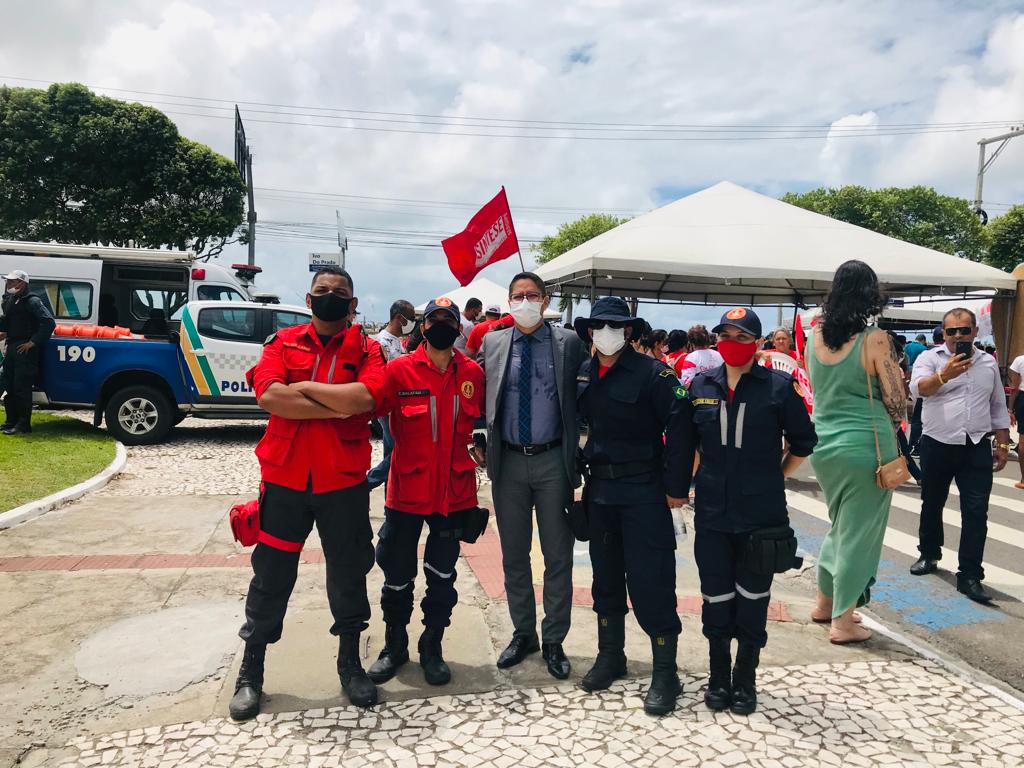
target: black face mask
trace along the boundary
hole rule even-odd
[[[446,350],[450,348],[459,335],[460,331],[444,322],[440,322],[432,325],[423,331],[424,336],[431,346],[438,350]]]
[[[346,317],[349,313],[352,298],[343,298],[331,292],[317,295],[310,294],[310,307],[315,317],[325,322],[336,322]]]

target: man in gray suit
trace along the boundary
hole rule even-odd
[[[575,465],[579,436],[576,415],[577,372],[590,355],[576,333],[544,322],[543,313],[551,303],[543,280],[533,273],[522,272],[512,279],[509,290],[510,311],[516,326],[486,334],[478,361],[486,371],[487,469],[493,484],[493,498],[502,549],[506,596],[514,629],[513,639],[497,660],[499,669],[517,665],[529,654],[541,650],[549,671],[557,679],[567,679],[572,668],[561,647],[571,622],[573,536],[565,512],[580,481]],[[542,647],[536,635],[536,605],[530,558],[532,545],[534,508],[544,562]]]

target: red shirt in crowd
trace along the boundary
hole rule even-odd
[[[262,480],[296,490],[305,490],[311,482],[313,493],[325,493],[354,486],[365,481],[371,458],[369,414],[342,418],[293,420],[271,414],[266,432],[255,451],[260,463]],[[378,342],[363,336],[358,326],[340,333],[323,345],[311,323],[282,329],[265,345],[252,377],[254,392],[258,400],[274,382],[289,384],[300,381],[340,384],[356,381],[365,385],[376,402],[380,402],[385,382],[385,358]],[[351,330],[353,342],[343,350],[343,343]]]
[[[479,365],[457,350],[445,371],[438,369],[428,356],[425,343],[409,354],[388,362],[386,381],[378,407],[379,415],[390,414],[390,426],[394,442],[385,506],[399,511],[424,515],[443,514],[477,507],[476,482],[476,463],[469,454],[475,422],[481,414],[484,395],[484,373]]]
[[[491,320],[486,320],[474,326],[467,341],[467,354],[474,357],[479,353],[482,343],[484,335],[493,330],[511,327],[515,324],[511,315],[500,318]]]

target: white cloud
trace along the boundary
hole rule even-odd
[[[741,123],[837,126],[1014,118],[1024,114],[1024,22],[1008,1],[968,7],[943,2],[831,4],[803,0],[775,3],[568,0],[562,3],[440,0],[200,3],[196,0],[84,3],[65,1],[18,5],[5,11],[0,74],[255,102],[440,115],[634,123]],[[311,117],[282,118],[245,108],[257,186],[400,198],[484,202],[504,183],[521,237],[539,237],[573,214],[516,211],[516,205],[646,209],[659,202],[658,188],[698,188],[725,178],[776,194],[826,183],[933,184],[945,192],[971,194],[976,133],[910,137],[746,142],[625,142],[506,139],[300,127],[256,122],[268,118],[331,124],[328,114],[305,109]],[[401,250],[355,245],[349,255],[364,307],[378,319],[398,294],[418,302],[452,284],[440,250]],[[472,211],[407,204],[384,212],[367,202],[345,204],[347,225],[448,233],[460,230]],[[305,292],[307,251],[328,249],[329,242],[281,242],[258,237],[263,282],[293,301]],[[287,203],[261,190],[256,199],[261,221],[335,221],[331,199]],[[231,121],[178,114],[203,110],[163,105],[185,134],[232,155]],[[989,184],[993,200],[1024,200],[1024,138],[995,164]],[[519,264],[507,262],[485,273],[498,282],[509,277]],[[656,318],[679,312],[680,324],[692,311],[658,309]],[[406,125],[407,130],[437,130],[429,126]]]

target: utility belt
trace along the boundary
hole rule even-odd
[[[610,480],[637,476],[654,472],[659,468],[659,463],[654,461],[627,462],[614,464],[589,464],[582,452],[578,450],[576,458],[576,468],[583,478],[584,482],[581,499],[570,501],[566,511],[570,527],[576,540],[583,542],[590,541],[589,488],[591,478]]]
[[[655,472],[660,467],[655,461],[639,461],[609,464],[590,464],[588,467],[589,477],[605,480],[613,480]]]
[[[489,521],[489,509],[480,507],[476,507],[453,513],[462,521],[459,526],[438,532],[437,536],[442,539],[453,539],[468,543],[475,543],[485,530]]]
[[[796,555],[798,542],[791,526],[787,524],[754,530],[751,532],[741,556],[743,565],[749,570],[760,575],[768,575],[785,572],[791,569],[800,569],[803,565],[803,558]]]

